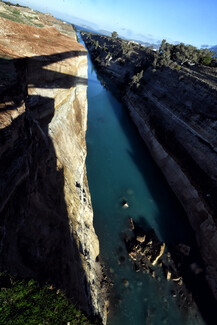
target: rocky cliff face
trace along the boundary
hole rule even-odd
[[[93,227],[93,215],[85,168],[86,148],[85,137],[87,117],[87,65],[86,50],[75,39],[75,33],[71,31],[71,36],[61,33],[66,25],[55,20],[55,25],[62,25],[62,29],[49,26],[41,28],[19,24],[0,17],[0,81],[1,96],[0,109],[0,214],[0,269],[22,277],[32,277],[42,281],[50,281],[66,291],[73,301],[89,314],[99,315],[106,323],[106,308],[103,289],[101,285],[101,267],[98,261],[99,243]]]
[[[166,68],[159,71],[153,71],[151,64],[152,51],[145,52],[139,48],[131,48],[127,51],[123,47],[122,56],[118,54],[120,50],[116,50],[116,45],[121,48],[121,41],[98,35],[91,34],[91,39],[88,35],[82,34],[93,60],[102,74],[119,88],[123,101],[129,110],[130,114],[155,161],[159,166],[172,189],[182,204],[196,233],[197,241],[206,267],[206,277],[214,295],[217,299],[217,230],[216,225],[217,207],[216,203],[217,183],[217,150],[216,146],[217,122],[216,118],[217,96],[217,69],[206,67],[181,67],[179,71]],[[143,68],[143,73],[137,73]],[[128,52],[124,57],[123,52]]]

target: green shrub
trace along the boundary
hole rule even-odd
[[[202,57],[200,62],[202,65],[206,65],[209,66],[210,65],[212,61],[212,57],[209,55],[205,55],[207,56]]]
[[[108,49],[105,42],[104,43],[102,49],[103,51],[108,52]]]
[[[12,14],[16,15],[20,15],[20,11],[19,11],[15,9],[10,11],[12,12]]]
[[[207,49],[200,49],[200,50],[195,47],[191,45],[186,45],[182,43],[175,45],[166,42],[166,40],[163,40],[160,47],[158,52],[155,55],[153,62],[153,67],[156,68],[160,68],[164,66],[170,66],[172,62],[176,62],[178,66],[186,64],[189,65],[201,64],[204,65],[210,65],[214,58],[214,53],[210,51]]]
[[[131,86],[138,88],[139,88],[141,79],[142,79],[143,75],[143,71],[142,69],[139,73],[135,74],[132,78]]]
[[[99,42],[98,39],[95,43],[95,48],[96,50],[99,46]]]
[[[0,16],[6,19],[8,19],[15,22],[19,23],[23,23],[23,20],[19,17],[21,16],[16,15],[12,15],[11,13],[0,12]]]
[[[73,305],[71,303],[60,290],[56,290],[53,286],[49,285],[40,286],[35,280],[23,281],[16,281],[6,274],[0,274],[0,284],[1,288],[0,293],[0,324],[15,325],[33,325],[50,324],[54,325],[65,324],[70,321],[73,324],[83,324],[90,325],[90,323],[86,317],[82,313],[82,312]]]
[[[75,32],[77,32],[77,29],[75,25],[73,24],[71,24],[72,27]]]
[[[112,34],[112,38],[117,38],[118,36],[117,32],[115,31],[113,31]]]
[[[18,7],[29,8],[29,7],[22,5],[17,4],[19,3],[15,4],[14,4],[8,1],[3,1],[3,3],[9,6],[14,6]]]
[[[35,24],[35,26],[41,28],[45,26],[42,24]]]

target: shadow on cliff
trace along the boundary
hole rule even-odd
[[[67,89],[79,85],[87,85],[87,78],[78,77],[72,74],[54,71],[48,66],[68,59],[86,55],[86,51],[69,51],[51,55],[46,55],[13,59],[0,59],[0,111],[13,109],[20,105],[24,99],[24,93],[27,94],[27,83],[29,88],[59,89],[57,88]]]
[[[89,313],[92,309],[89,303],[89,286],[82,265],[79,250],[70,230],[67,209],[64,194],[64,170],[58,168],[55,150],[51,139],[48,134],[48,125],[54,114],[54,99],[36,95],[28,95],[28,88],[32,87],[48,89],[65,88],[65,89],[79,85],[87,85],[87,79],[45,69],[46,65],[77,56],[86,55],[86,52],[78,51],[71,51],[52,55],[8,60],[0,59],[0,121],[1,125],[0,134],[0,253],[0,270],[9,272],[19,277],[39,279],[39,281],[52,283],[64,290],[70,298],[84,310]],[[11,111],[24,104],[25,110],[15,119],[8,115]],[[11,118],[9,125],[4,125],[5,115]]]

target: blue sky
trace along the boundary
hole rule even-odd
[[[94,23],[100,29],[104,29],[112,31],[115,30],[121,35],[131,38],[142,38],[140,34],[145,35],[146,40],[161,40],[164,38],[172,42],[178,41],[194,45],[199,47],[204,44],[213,45],[217,44],[217,0],[181,0],[177,1],[167,0],[15,0],[10,2],[23,4],[38,10],[45,12],[49,12],[58,18],[73,22],[74,17]]]

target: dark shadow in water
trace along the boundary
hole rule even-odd
[[[211,325],[213,324],[213,319],[217,319],[217,304],[209,288],[204,275],[196,276],[189,270],[190,263],[197,262],[201,265],[204,265],[199,254],[195,238],[195,233],[190,226],[187,216],[183,208],[169,187],[158,167],[150,155],[146,146],[140,136],[134,124],[130,129],[134,128],[133,132],[136,134],[136,142],[134,136],[129,135],[128,120],[130,117],[126,107],[122,108],[126,110],[126,115],[121,117],[116,113],[122,127],[131,143],[132,152],[128,152],[131,158],[144,177],[152,196],[157,204],[159,211],[161,211],[160,215],[156,217],[163,238],[169,249],[173,252],[172,248],[174,244],[176,244],[181,241],[182,233],[184,238],[184,243],[190,245],[191,249],[190,261],[182,268],[182,273],[184,281],[187,287],[192,293],[203,317],[206,322]],[[167,206],[173,209],[176,214],[174,216],[167,212],[165,208],[165,201]],[[144,163],[143,156],[145,160],[149,160],[148,164]],[[156,186],[156,178],[160,187]],[[141,154],[141,149],[142,149],[145,154]],[[177,264],[180,261],[176,260]]]
[[[79,250],[70,230],[64,191],[64,170],[57,168],[57,159],[53,144],[48,134],[48,125],[54,115],[54,100],[50,98],[28,94],[28,87],[36,87],[48,89],[63,88],[67,89],[80,84],[87,85],[87,79],[53,71],[42,68],[49,64],[61,61],[65,59],[87,54],[79,50],[68,52],[50,55],[8,60],[0,59],[0,122],[2,127],[0,131],[0,254],[0,270],[8,272],[21,278],[34,278],[40,281],[54,284],[58,287],[62,288],[73,301],[86,311],[91,311],[88,300],[89,290],[87,280],[82,265]],[[17,108],[23,105],[23,110],[19,110],[19,116],[12,119],[10,113],[18,113]]]

